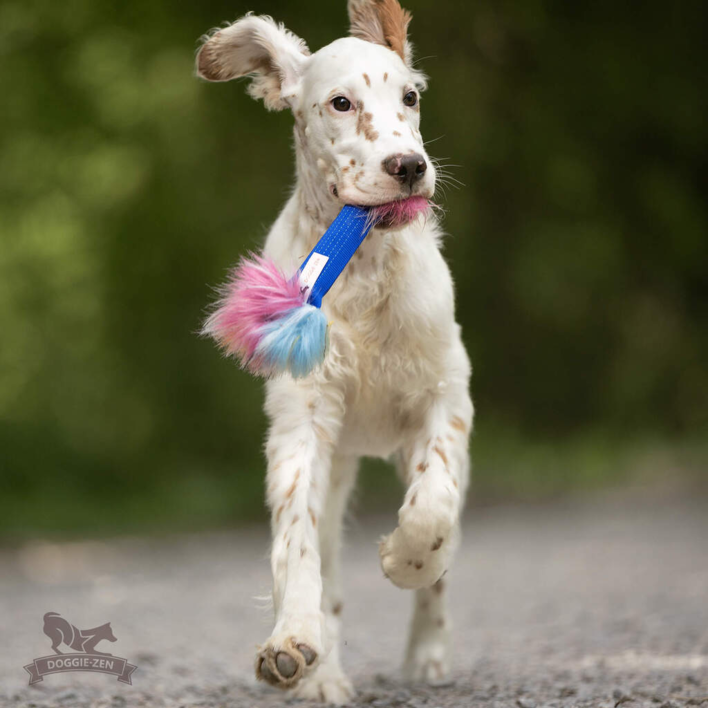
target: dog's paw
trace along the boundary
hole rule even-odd
[[[401,516],[399,527],[380,541],[379,549],[382,571],[398,587],[406,589],[416,589],[430,587],[442,577],[448,568],[458,542],[459,533],[455,517],[433,523],[424,519],[420,523],[413,515]]]
[[[450,670],[451,649],[449,632],[446,627],[431,626],[426,628],[414,638],[409,646],[406,658],[403,667],[403,676],[406,681],[416,683],[427,683],[433,685],[445,684],[449,678]]]
[[[308,643],[291,636],[280,636],[271,636],[265,646],[260,649],[256,659],[255,669],[257,678],[279,688],[285,689],[294,687],[304,675],[314,668],[318,659],[318,652],[311,646],[314,642]]]
[[[350,702],[355,694],[352,684],[339,666],[325,663],[318,666],[313,673],[305,678],[293,692],[294,697],[327,704],[340,705]]]

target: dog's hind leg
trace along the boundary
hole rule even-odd
[[[343,401],[331,386],[321,391],[310,382],[297,382],[290,379],[280,379],[269,384],[266,408],[272,421],[267,448],[268,465],[267,497],[272,513],[272,538],[271,564],[274,585],[273,590],[275,627],[271,636],[259,651],[256,661],[256,677],[281,688],[294,687],[302,677],[312,671],[325,652],[325,616],[321,609],[322,585],[319,535],[317,527],[322,519],[327,494],[332,455],[341,424]]]
[[[413,616],[409,632],[407,649],[403,669],[404,676],[408,681],[434,683],[444,680],[450,669],[451,650],[450,633],[450,620],[447,609],[445,580],[441,579],[430,588],[416,590]]]
[[[342,670],[339,657],[339,648],[341,617],[343,606],[340,557],[342,528],[348,500],[356,478],[358,459],[353,457],[336,457],[333,461],[328,491],[323,516],[318,526],[322,564],[323,595],[322,604],[326,626],[326,647],[329,651],[312,674],[297,687],[295,695],[301,698],[332,704],[346,703],[353,697],[354,691],[351,683]]]

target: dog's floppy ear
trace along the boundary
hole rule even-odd
[[[196,58],[197,75],[209,81],[227,81],[249,75],[254,76],[248,90],[254,98],[262,98],[268,110],[280,110],[288,106],[295,95],[305,62],[310,53],[304,41],[267,16],[255,16],[250,13],[229,26],[216,30],[205,36]]]
[[[403,9],[397,0],[348,0],[348,12],[351,25],[350,30],[351,35],[367,41],[385,46],[394,51],[410,66],[412,58],[412,49],[407,37],[408,26],[411,20],[411,16],[409,12]]]

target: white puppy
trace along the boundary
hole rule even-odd
[[[383,573],[397,586],[417,591],[404,672],[410,680],[440,681],[450,669],[449,627],[443,579],[459,539],[459,520],[468,481],[468,445],[473,413],[469,392],[470,364],[455,321],[453,288],[449,270],[440,253],[441,234],[433,216],[416,216],[404,224],[381,224],[371,232],[323,302],[323,308],[331,324],[330,345],[323,367],[305,379],[280,378],[268,381],[266,409],[271,422],[267,445],[267,499],[272,512],[272,563],[275,628],[256,656],[256,676],[304,697],[342,704],[352,696],[352,686],[339,665],[338,642],[342,596],[339,556],[342,520],[361,456],[393,457],[407,490],[395,530],[379,543]],[[198,76],[214,82],[250,75],[250,94],[263,100],[268,109],[288,108],[294,113],[297,174],[295,190],[267,236],[265,251],[286,273],[295,271],[345,204],[375,205],[416,196],[433,197],[437,177],[420,136],[419,92],[425,87],[425,77],[413,67],[407,29],[410,17],[395,0],[348,0],[352,37],[339,39],[311,55],[303,41],[267,17],[249,15],[205,37],[197,57]]]

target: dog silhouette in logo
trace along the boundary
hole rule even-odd
[[[63,654],[58,647],[63,644],[77,652],[81,652],[89,654],[98,654],[108,656],[113,654],[97,651],[95,647],[99,642],[106,640],[115,643],[116,639],[109,623],[90,629],[80,630],[71,624],[58,613],[50,612],[44,615],[44,622],[43,631],[52,641],[52,650],[57,654]]]

